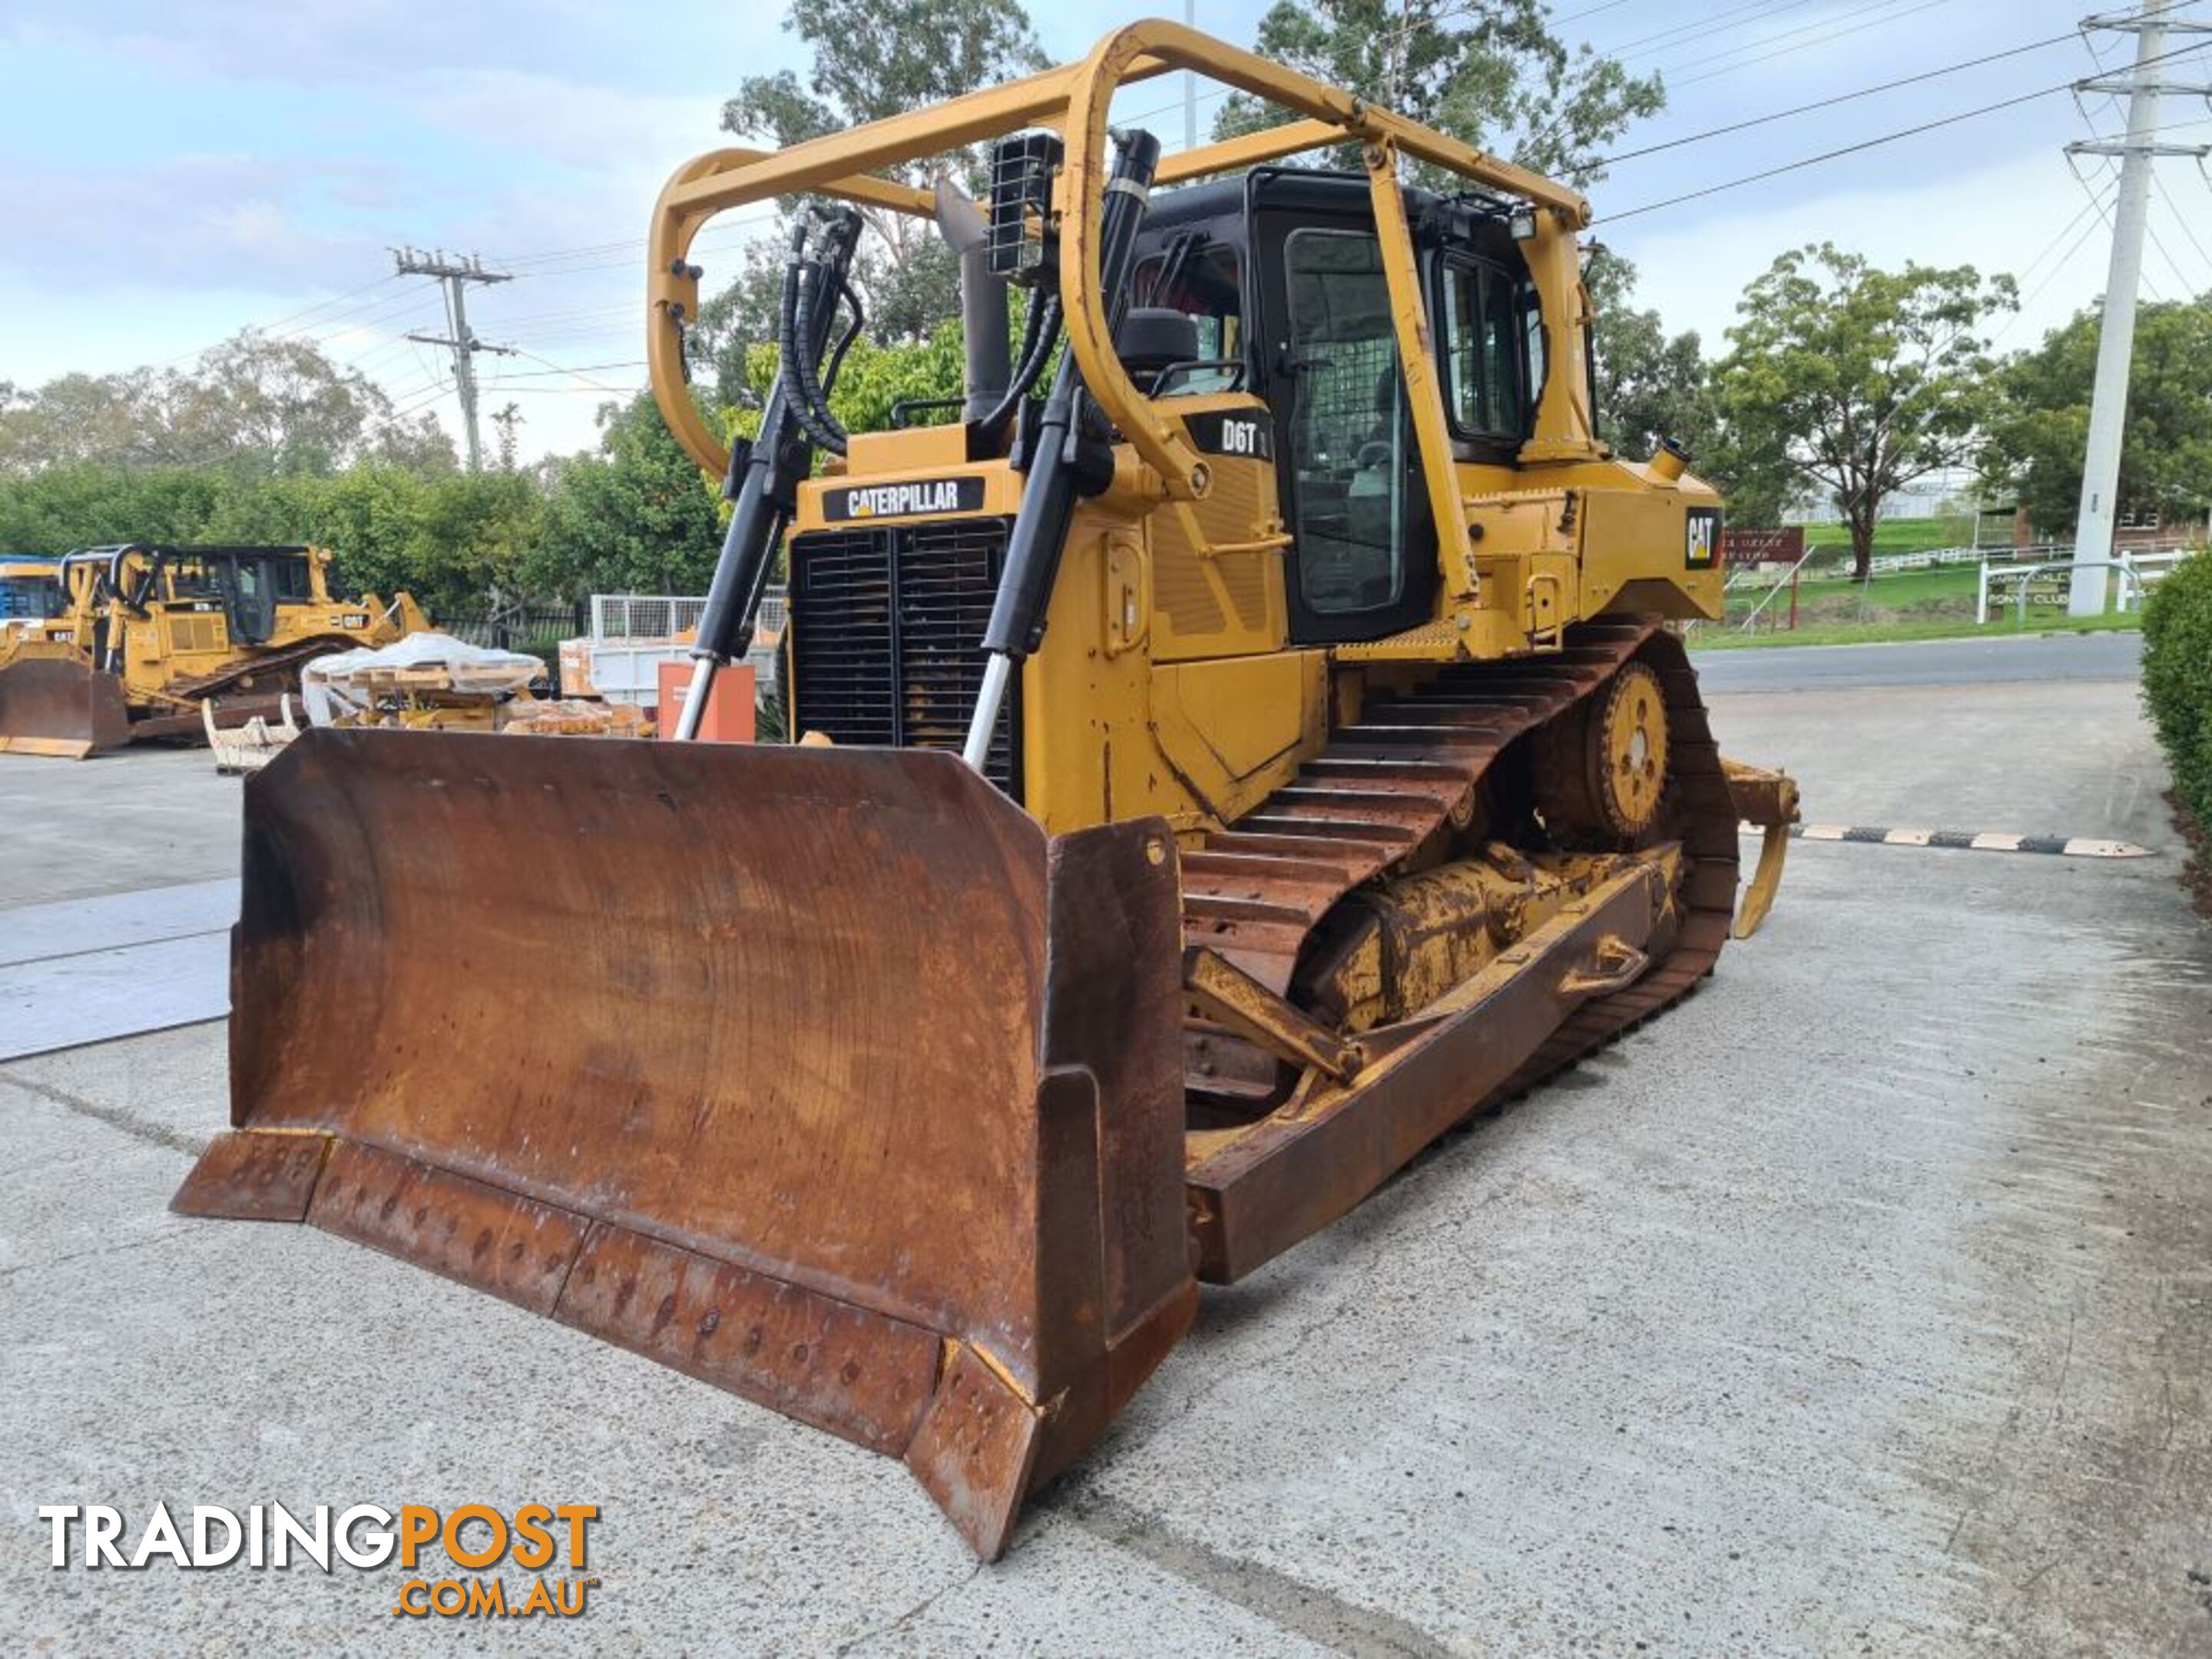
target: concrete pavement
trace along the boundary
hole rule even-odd
[[[19,755],[0,755],[0,908],[234,876],[239,866],[238,801],[243,779],[218,775],[208,750],[149,748],[78,762]]]
[[[2181,900],[2156,757],[2126,686],[2025,684],[1931,702],[1904,690],[1717,696],[1714,725],[1729,751],[1800,771],[1819,817],[2115,835],[2160,850],[2134,864],[1800,843],[1771,922],[1684,1006],[1424,1158],[1349,1218],[1202,1307],[1199,1325],[1096,1450],[1033,1508],[1006,1564],[979,1569],[899,1467],[400,1263],[303,1229],[181,1221],[161,1206],[223,1115],[222,1027],[208,1024],[0,1067],[0,1626],[63,1652],[384,1646],[398,1574],[50,1571],[38,1504],[210,1504],[598,1502],[591,1613],[573,1624],[405,1622],[410,1649],[429,1651],[1059,1652],[2187,1653],[2212,1647],[2211,1398],[2203,1334],[2212,1285],[2212,934]]]

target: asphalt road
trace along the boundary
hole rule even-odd
[[[575,1622],[410,1620],[397,1635],[417,1652],[1899,1653],[2174,1654],[2212,1650],[2212,1361],[2203,1334],[2212,1299],[2212,933],[2182,902],[2160,767],[2128,684],[2027,680],[1978,686],[1936,706],[1911,687],[1715,696],[1714,726],[1728,750],[1802,772],[1821,817],[2051,829],[2142,842],[2157,856],[2125,864],[1845,844],[1799,844],[1772,921],[1686,1003],[1490,1121],[1448,1139],[1347,1219],[1202,1305],[1199,1324],[1097,1447],[1033,1506],[1005,1564],[980,1569],[899,1466],[421,1271],[309,1230],[178,1218],[164,1204],[226,1109],[222,1026],[204,1024],[0,1066],[0,1631],[52,1652],[381,1649],[392,1644],[395,1572],[51,1569],[40,1504],[203,1504],[596,1502],[591,1611]]]
[[[2141,635],[2131,631],[2071,635],[2022,635],[1855,646],[1750,647],[1700,652],[1694,659],[1708,694],[1819,690],[1886,685],[1957,685],[1978,684],[2136,679],[2139,675]]]

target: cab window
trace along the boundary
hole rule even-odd
[[[1534,313],[1527,303],[1525,287],[1500,268],[1484,262],[1453,258],[1444,264],[1445,339],[1449,410],[1455,426],[1462,434],[1519,441],[1526,430],[1523,350]]]
[[[281,600],[290,602],[306,601],[311,598],[308,562],[305,557],[284,555],[273,557],[267,562],[267,568],[276,597]]]
[[[1196,365],[1177,368],[1153,390],[1154,396],[1193,395],[1230,390],[1239,385],[1244,346],[1240,271],[1237,249],[1227,244],[1194,236],[1172,238],[1164,252],[1148,258],[1138,267],[1132,283],[1131,302],[1136,307],[1176,310],[1192,317],[1196,326]]]
[[[1298,540],[1297,568],[1302,600],[1316,615],[1345,615],[1381,610],[1396,604],[1405,589],[1405,561],[1415,454],[1397,356],[1392,308],[1377,238],[1370,231],[1298,229],[1285,244],[1290,357],[1295,386],[1285,429]]]
[[[24,576],[0,576],[0,621],[49,618],[61,615],[62,603],[58,582],[51,575]]]
[[[172,599],[179,600],[221,597],[221,587],[215,573],[206,562],[197,557],[172,558],[167,563],[168,592]]]

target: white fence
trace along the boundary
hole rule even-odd
[[[592,596],[587,677],[594,692],[611,702],[651,706],[657,704],[659,666],[663,662],[688,660],[691,643],[675,637],[696,630],[708,603],[702,596],[611,594]],[[746,658],[763,688],[776,687],[781,636],[787,617],[786,589],[774,585],[764,591],[757,615],[755,642]]]
[[[679,633],[696,628],[707,604],[703,597],[622,594],[597,594],[591,600],[591,636],[595,643],[608,641],[668,641]]]
[[[1987,556],[1990,550],[1972,547],[1959,547],[1875,556],[1870,560],[1870,570],[1874,574],[1984,561]]]
[[[696,628],[707,605],[705,597],[659,595],[603,594],[591,598],[592,637],[595,641],[613,640],[667,641]],[[780,638],[786,619],[786,590],[779,585],[765,589],[757,615],[757,631],[772,640]]]

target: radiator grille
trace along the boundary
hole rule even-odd
[[[908,526],[824,532],[793,538],[789,618],[793,732],[819,732],[841,745],[962,750],[983,677],[982,646],[1010,527],[1005,518],[978,518]],[[1015,799],[1020,799],[1018,677],[1002,708],[986,769],[993,781]]]

